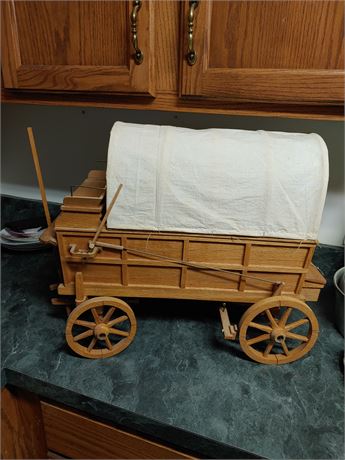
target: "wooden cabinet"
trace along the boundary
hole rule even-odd
[[[41,403],[43,418],[43,422],[48,450],[52,451],[66,458],[82,459],[86,458],[91,459],[190,459],[194,458],[187,454],[181,452],[174,449],[133,434],[124,431],[107,424],[92,419],[86,416],[67,409],[62,408],[43,402]]]
[[[143,2],[137,14],[137,27],[138,45],[145,55],[141,64],[135,63],[130,20],[131,11],[134,7],[131,2],[114,1],[6,1],[1,3],[3,8],[2,59],[3,80],[6,88],[14,88],[23,90],[108,92],[144,95],[154,95],[153,58],[153,2]]]
[[[195,65],[189,65],[184,59],[182,70],[181,95],[233,101],[253,101],[296,104],[305,103],[334,104],[343,103],[344,83],[344,1],[338,1],[216,1],[211,0],[204,2],[200,1],[194,12],[194,20],[191,26],[193,38],[193,46],[197,55],[197,59]],[[184,15],[188,15],[189,3],[184,5]]]
[[[64,105],[83,105],[108,107],[236,114],[338,119],[343,116],[344,89],[344,2],[340,0],[237,0],[231,1],[201,0],[197,2],[170,0],[142,0],[137,16],[138,45],[145,56],[141,64],[135,63],[131,17],[135,1],[20,1],[8,0],[2,2],[2,68],[4,87],[3,98],[5,102],[23,102]],[[192,39],[191,45],[197,54],[196,64],[189,65],[186,58],[189,32]],[[191,6],[195,10],[193,19],[189,17]]]
[[[34,394],[14,388],[4,388],[1,392],[1,458],[8,459],[34,459],[57,458],[92,459],[192,459],[196,457],[141,436],[118,429],[110,424],[97,421],[84,414],[41,401]]]

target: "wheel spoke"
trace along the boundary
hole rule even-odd
[[[286,325],[285,328],[287,331],[291,331],[289,330],[294,329],[304,324],[309,323],[309,320],[307,318],[303,318],[299,320],[292,323]]]
[[[264,334],[257,337],[251,339],[247,341],[248,345],[252,345],[263,341],[266,340],[270,339],[270,334]]]
[[[102,321],[101,320],[97,311],[96,308],[92,308],[91,311],[94,318],[96,324],[98,324]]]
[[[82,320],[76,320],[74,323],[74,324],[92,329],[94,328],[96,324],[93,322],[86,321]]]
[[[266,311],[266,314],[270,322],[272,327],[276,327],[278,326],[276,321],[272,315],[271,311],[269,310],[271,309],[264,310]]]
[[[289,350],[285,342],[285,341],[284,339],[281,343],[280,341],[280,344],[286,356],[290,355],[289,354]]]
[[[109,329],[109,334],[113,334],[118,335],[125,337],[128,337],[129,336],[129,332],[123,331],[118,329],[110,328]]]
[[[272,340],[266,347],[266,348],[263,354],[265,355],[263,356],[268,356],[272,349],[274,345],[274,343]]]
[[[90,329],[74,337],[73,340],[76,342],[81,340],[92,335],[93,335],[93,330]]]
[[[286,337],[290,337],[289,338],[304,342],[308,342],[308,337],[297,334],[287,331],[286,333]]]
[[[107,323],[110,319],[115,310],[115,307],[110,307],[106,314],[104,315],[103,320],[104,323]]]
[[[111,326],[124,322],[122,321],[128,320],[128,317],[126,315],[122,315],[124,316],[121,316],[113,320],[108,322],[107,326],[109,327],[113,327]]]
[[[108,336],[105,338],[105,342],[109,350],[111,350],[113,347]]]
[[[249,325],[250,327],[258,329],[265,332],[269,332],[269,334],[272,330],[273,329],[269,326],[261,324],[254,322],[250,322]]]
[[[292,312],[292,307],[287,307],[280,319],[279,323],[279,327],[284,327],[289,317],[291,312]]]
[[[97,338],[95,337],[94,336],[90,343],[88,347],[88,351],[91,351],[94,347],[97,341]]]

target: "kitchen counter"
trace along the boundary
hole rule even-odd
[[[202,457],[213,458],[249,458],[257,456],[272,458],[343,458],[343,377],[341,360],[343,347],[343,338],[333,324],[334,293],[331,281],[333,273],[343,264],[343,248],[322,246],[318,248],[314,260],[327,278],[328,284],[323,290],[318,303],[311,303],[320,323],[320,337],[309,355],[289,365],[273,366],[261,365],[247,359],[236,342],[226,342],[222,336],[217,303],[156,300],[142,300],[130,303],[138,319],[138,332],[130,347],[117,356],[102,360],[89,360],[74,355],[66,345],[64,334],[66,315],[64,307],[52,307],[48,285],[58,280],[56,255],[52,249],[29,253],[16,253],[3,250],[2,258],[2,385],[9,384],[32,392],[51,401],[69,406],[130,431]],[[4,198],[3,222],[13,215],[20,219],[37,212],[36,204]],[[230,315],[238,315],[242,307],[234,303],[230,308]]]

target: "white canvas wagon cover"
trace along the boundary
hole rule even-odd
[[[302,239],[317,239],[328,184],[328,157],[327,148],[322,138],[316,134],[220,129],[195,130],[177,127],[133,124],[118,122],[112,128],[109,145],[107,171],[107,204],[109,204],[119,184],[123,183],[124,187],[107,221],[108,228],[119,229],[184,232]]]

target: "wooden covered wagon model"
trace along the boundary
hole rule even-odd
[[[299,359],[313,348],[319,333],[318,320],[306,301],[316,301],[325,281],[312,262],[328,180],[327,148],[318,135],[257,132],[212,129],[200,131],[178,128],[116,123],[113,128],[109,146],[107,171],[91,171],[81,185],[63,201],[60,214],[48,228],[42,239],[58,245],[63,281],[56,287],[60,296],[74,296],[76,305],[69,309],[66,329],[67,344],[79,355],[91,358],[102,358],[119,354],[133,341],[137,325],[133,310],[122,298],[164,298],[218,301],[224,339],[239,340],[242,350],[255,361],[267,364],[283,364]],[[230,301],[249,304],[238,325],[230,323],[226,306]],[[53,299],[54,303],[64,304],[65,300]],[[36,150],[31,132],[31,149]]]

